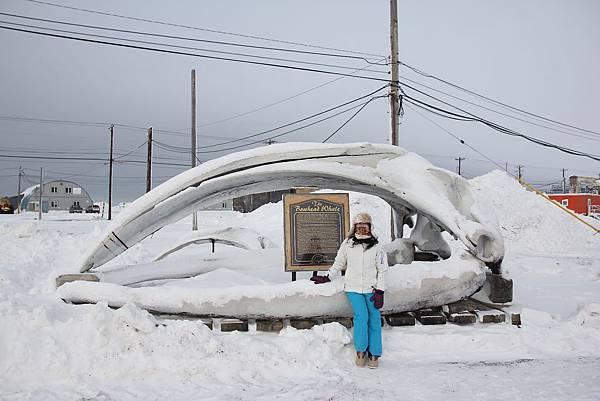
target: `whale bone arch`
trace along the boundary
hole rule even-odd
[[[387,202],[396,212],[402,222],[404,216],[417,213],[425,217],[434,225],[458,238],[473,255],[484,262],[499,263],[504,255],[503,240],[495,223],[485,212],[485,207],[474,200],[467,180],[451,172],[436,167],[421,157],[396,146],[381,144],[358,143],[354,144],[287,143],[266,146],[221,157],[179,174],[136,200],[117,217],[100,240],[85,257],[80,270],[84,272],[102,265],[161,228],[207,206],[228,199],[253,193],[287,189],[296,186],[314,186],[336,190],[349,190],[378,196]]]

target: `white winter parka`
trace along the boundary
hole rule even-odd
[[[385,274],[388,269],[388,265],[387,256],[381,245],[377,244],[366,250],[366,244],[354,244],[353,239],[345,239],[341,244],[334,262],[329,271],[330,278],[345,270],[344,283],[344,291],[348,292],[367,293],[371,293],[375,289],[385,290]]]

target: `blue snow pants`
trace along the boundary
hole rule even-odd
[[[372,293],[367,293],[345,292],[351,304],[354,315],[354,329],[353,333],[355,349],[359,352],[364,352],[369,351],[372,356],[382,356],[382,350],[381,316],[379,310],[375,308],[373,301],[370,300]]]

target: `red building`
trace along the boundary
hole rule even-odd
[[[550,199],[557,201],[567,208],[578,214],[583,214],[587,215],[592,214],[600,214],[600,195],[596,194],[582,193],[572,193],[568,194],[554,194],[548,195]]]

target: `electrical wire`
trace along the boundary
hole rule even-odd
[[[272,63],[254,61],[231,58],[190,53],[164,49],[160,49],[149,47],[133,45],[82,38],[23,29],[0,26],[0,29],[33,34],[43,36],[65,39],[76,41],[106,45],[133,49],[151,51],[162,53],[188,56],[200,58],[234,62],[253,65],[257,65],[285,69],[324,74],[350,77],[360,79],[384,82],[391,82],[387,79],[379,78],[361,75],[356,75],[326,70],[321,70],[313,68],[300,67],[288,65]]]
[[[404,80],[429,89],[447,96],[475,106],[504,116],[513,119],[532,125],[546,129],[562,133],[569,136],[572,136],[594,141],[600,142],[600,138],[591,137],[568,132],[564,130],[555,128],[545,125],[540,124],[530,121],[486,107],[481,105],[437,89],[414,80],[402,76],[400,77]]]
[[[381,96],[373,97],[370,99],[365,103],[348,119],[339,127],[331,134],[322,141],[322,143],[325,143],[335,135],[366,107],[370,102],[378,98],[387,97],[387,95],[383,95],[385,96]]]
[[[101,26],[84,24],[27,16],[16,14],[0,12],[0,15],[29,20],[77,27],[138,35],[146,36],[159,37],[163,38],[197,42],[220,45],[255,49],[264,50],[275,51],[321,56],[341,58],[360,60],[372,65],[388,65],[380,63],[388,58],[386,57],[377,62],[370,62],[367,58],[358,56],[353,56],[331,53],[305,51],[294,49],[252,45],[234,42],[230,42],[210,40],[191,37],[187,37],[172,35],[160,34],[148,32],[107,27]]]
[[[313,87],[301,92],[257,108],[244,112],[222,119],[199,125],[200,128],[210,126],[229,121],[251,114],[258,112],[283,103],[311,92],[318,89],[336,82],[347,77],[338,77],[334,79]],[[354,70],[353,74],[354,73],[364,70],[365,67]]]
[[[217,150],[207,151],[200,151],[196,153],[212,153],[225,151],[237,149],[248,146],[252,144],[264,143],[266,140],[270,140],[284,136],[289,134],[309,127],[330,119],[342,114],[344,114],[350,111],[359,107],[363,106],[365,103],[353,106],[329,116],[323,118],[296,128],[289,130],[279,134],[271,136],[265,139],[259,140],[249,144],[236,146]],[[369,101],[365,102],[368,103]]]
[[[467,114],[467,116],[448,111],[437,107],[405,94],[403,96],[407,102],[424,109],[428,111],[434,110],[438,112],[440,115],[460,118],[474,122],[479,122],[497,131],[510,136],[520,137],[536,144],[546,147],[553,148],[572,155],[587,157],[600,162],[600,156],[583,152],[558,145],[536,138],[529,136],[508,128],[502,126],[480,117],[474,114],[435,97],[408,85],[404,84],[404,85],[426,96],[434,99],[441,103],[442,103]]]
[[[354,67],[298,60],[264,56],[243,53],[223,51],[203,48],[170,44],[158,42],[146,41],[134,39],[103,35],[60,29],[50,28],[34,25],[16,23],[0,20],[0,23],[29,28],[40,29],[47,31],[65,33],[89,37],[122,41],[131,43],[135,43],[165,47],[180,49],[191,50],[226,55],[282,62],[334,68],[339,69],[354,70]],[[386,71],[366,69],[364,71],[384,74],[389,74]]]
[[[382,58],[384,56],[376,54],[341,49],[321,46],[298,42],[287,41],[257,36],[236,33],[224,31],[178,24],[143,18],[122,15],[120,14],[103,12],[95,10],[80,8],[59,4],[37,0],[24,0],[34,3],[69,9],[77,11],[102,15],[137,21],[158,24],[162,25],[201,31],[245,38],[272,42],[318,49],[334,51],[345,53],[357,54]]]
[[[418,74],[428,78],[431,78],[450,86],[490,102],[504,107],[511,110],[520,112],[520,113],[562,126],[596,135],[600,135],[600,132],[589,130],[568,124],[545,117],[499,101],[472,91],[461,86],[440,78],[434,75],[424,72],[403,62],[398,63],[409,68]]]

